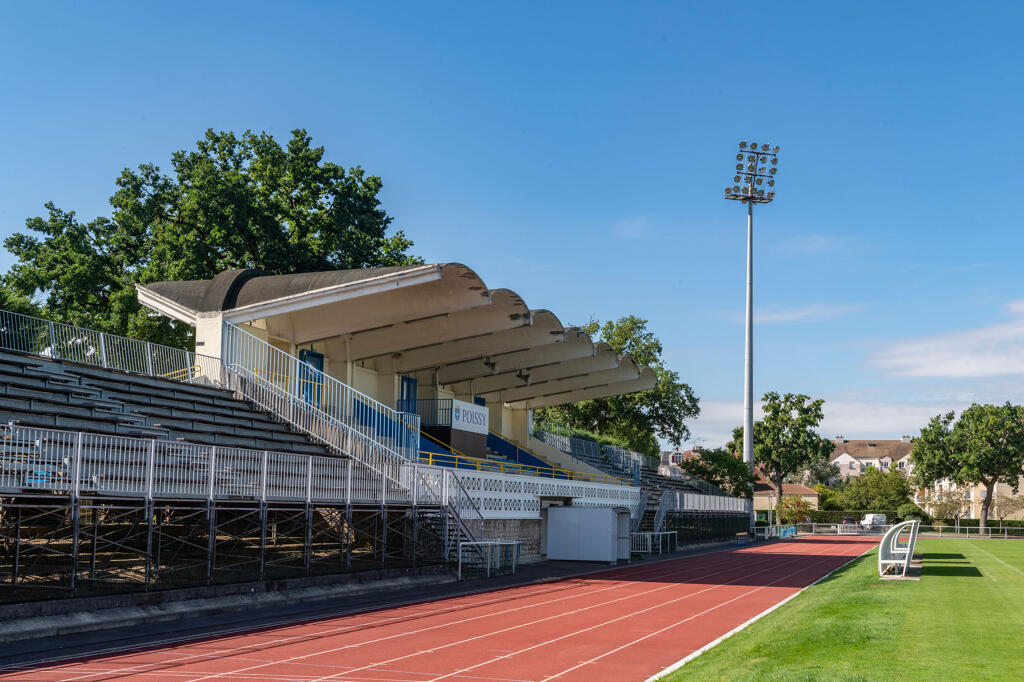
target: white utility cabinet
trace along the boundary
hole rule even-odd
[[[620,508],[562,506],[547,508],[547,558],[551,560],[568,560],[616,563],[618,559],[629,559],[629,535],[630,521],[628,509]]]

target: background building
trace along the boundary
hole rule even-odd
[[[914,441],[909,435],[897,440],[848,440],[841,436],[836,436],[834,440],[835,445],[830,461],[839,467],[839,475],[844,479],[853,476],[859,476],[870,469],[875,468],[885,472],[895,469],[899,470],[909,477],[913,469],[910,457]]]

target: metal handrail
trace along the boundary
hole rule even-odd
[[[279,416],[300,431],[322,443],[335,452],[353,458],[389,479],[396,486],[405,487],[394,468],[407,460],[377,441],[357,431],[273,383],[260,378],[239,367],[223,367],[225,386],[250,401]]]
[[[419,414],[421,426],[452,426],[453,399],[443,399],[403,399],[398,401],[398,408],[403,412]]]
[[[225,321],[222,340],[222,356],[227,367],[236,371],[244,371],[256,378],[278,387],[283,393],[295,396],[333,419],[375,441],[388,450],[408,460],[416,460],[418,447],[419,416],[394,410],[329,375],[302,362],[297,357],[284,352],[234,324]]]
[[[548,464],[549,468],[566,473],[574,480],[582,480],[615,484],[620,485],[633,485],[630,480],[608,474],[595,474],[566,469],[552,464],[544,457],[511,441],[507,438],[492,430],[488,430],[490,434],[510,445],[515,448],[517,459],[520,452],[525,453]],[[546,467],[536,467],[543,470]],[[532,465],[522,465],[525,466],[534,466]]]
[[[125,495],[152,498],[236,499],[242,497],[263,500],[344,503],[355,502],[447,505],[444,486],[452,487],[453,470],[405,461],[400,466],[399,477],[417,484],[395,488],[383,474],[355,459],[241,448],[33,427],[10,424],[0,427],[0,491],[34,491],[78,495],[82,493]]]
[[[193,352],[53,321],[0,309],[0,348],[38,355],[57,360],[63,360],[152,376],[180,376],[181,380],[191,382],[198,355]]]

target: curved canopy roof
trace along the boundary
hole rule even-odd
[[[169,317],[194,325],[199,317],[219,314],[234,324],[255,323],[274,337],[299,345],[339,338],[345,341],[348,361],[387,357],[398,374],[434,369],[438,382],[462,393],[482,395],[519,407],[538,407],[652,389],[658,382],[650,368],[636,366],[631,358],[617,355],[607,344],[595,343],[577,327],[566,327],[550,310],[531,310],[519,295],[508,289],[490,289],[473,270],[459,262],[282,275],[271,275],[255,269],[225,271],[210,280],[161,282],[136,286],[140,303]]]

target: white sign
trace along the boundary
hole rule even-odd
[[[452,429],[487,435],[489,426],[489,411],[487,407],[458,400],[452,400]]]

